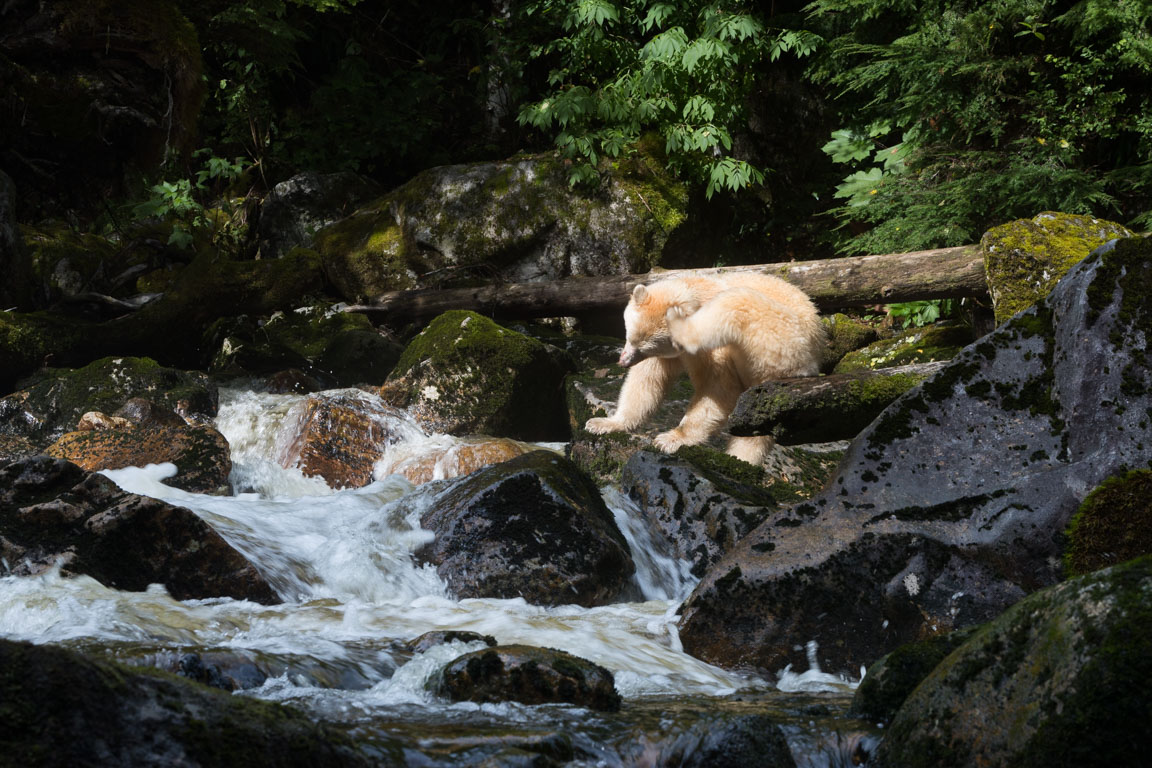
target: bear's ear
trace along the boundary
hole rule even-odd
[[[641,284],[634,287],[632,294],[632,299],[634,303],[641,304],[647,301],[649,296],[647,289],[644,285]]]

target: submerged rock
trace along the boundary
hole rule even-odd
[[[1100,250],[1073,270],[1049,297],[962,352],[938,374],[901,397],[853,442],[828,490],[751,532],[705,576],[683,608],[681,635],[686,651],[713,663],[773,671],[804,660],[795,648],[816,639],[826,668],[851,673],[899,645],[943,631],[988,621],[1030,592],[1061,580],[1065,526],[1089,490],[1126,467],[1145,465],[1152,457],[1152,370],[1146,343],[1152,336],[1152,239],[1127,239]]]
[[[902,704],[877,753],[876,765],[905,768],[986,765],[1142,765],[1152,747],[1152,700],[1146,688],[1152,673],[1152,643],[1148,630],[1152,623],[1152,558],[1145,557],[1034,593],[977,633],[941,662]]]
[[[84,765],[161,766],[185,765],[338,766],[404,765],[401,749],[381,739],[371,760],[359,752],[349,738],[316,720],[313,716],[288,706],[236,696],[168,674],[142,671],[51,645],[37,645],[0,639],[0,690],[4,690],[4,746],[23,765],[64,766]]]
[[[622,700],[616,690],[611,672],[589,661],[561,651],[522,645],[494,647],[465,654],[455,659],[443,668],[432,684],[436,693],[454,701],[490,702],[515,701],[526,704],[565,703],[578,705],[601,711],[618,711]]]
[[[315,239],[328,277],[346,300],[358,302],[390,290],[474,284],[476,277],[517,282],[554,279],[576,275],[601,275],[646,272],[658,262],[669,235],[685,217],[687,195],[684,187],[670,178],[660,164],[642,156],[623,162],[597,194],[586,194],[570,186],[566,167],[552,156],[536,156],[504,161],[440,167],[423,171],[405,185],[318,233]]]
[[[509,461],[486,467],[450,484],[437,494],[428,511],[421,516],[421,527],[434,532],[435,540],[414,553],[418,561],[432,563],[456,597],[522,597],[531,604],[596,606],[613,602],[627,585],[634,570],[629,548],[595,485],[567,460],[548,451],[534,451]]]
[[[407,408],[427,431],[457,435],[480,434],[534,441],[566,439],[568,434],[563,397],[563,379],[575,365],[564,352],[504,327],[475,312],[456,310],[439,315],[409,344],[380,393],[388,403]]]
[[[981,242],[989,288],[993,303],[996,322],[1001,323],[1045,297],[1073,266],[1086,257],[1096,248],[1113,239],[1130,237],[1134,234],[1120,224],[1087,216],[1050,212],[1043,212],[1029,220],[1018,220],[995,227],[984,234]]]
[[[108,586],[127,591],[143,591],[151,584],[162,583],[176,600],[227,597],[269,604],[280,602],[259,571],[195,513],[152,498],[126,493],[100,474],[90,474],[68,461],[39,456],[0,466],[0,556],[16,576],[26,576],[44,572],[61,560],[65,574],[85,574]]]

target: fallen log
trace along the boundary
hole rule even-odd
[[[569,278],[552,282],[496,284],[469,288],[408,290],[385,293],[366,304],[349,306],[344,311],[371,314],[376,322],[400,321],[407,322],[430,318],[450,309],[469,309],[500,318],[515,319],[556,316],[577,316],[624,307],[633,286],[665,278],[743,272],[759,272],[778,276],[804,289],[822,311],[841,307],[864,306],[920,300],[982,296],[987,294],[982,255],[978,244],[908,253],[849,257],[815,261],[686,270],[669,270],[637,275]]]
[[[772,435],[781,445],[794,445],[852,439],[867,426],[894,400],[947,365],[948,360],[825,376],[767,381],[744,392],[729,419],[728,432],[740,436]]]

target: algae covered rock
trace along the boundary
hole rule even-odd
[[[468,311],[449,311],[437,317],[408,345],[380,393],[386,401],[408,409],[427,431],[459,435],[482,434],[526,440],[565,440],[568,434],[563,395],[563,377],[574,368],[571,359],[561,351],[499,325],[484,316]]]
[[[46,766],[110,765],[159,766],[257,765],[275,767],[402,765],[401,748],[379,738],[371,760],[358,752],[348,737],[318,722],[315,717],[288,706],[237,696],[165,673],[133,669],[102,657],[88,656],[54,645],[37,645],[0,639],[0,688],[5,694],[0,709],[4,714],[4,746],[9,756],[20,756],[10,764]]]
[[[994,765],[1072,766],[1145,764],[1152,745],[1152,700],[1146,689],[1152,671],[1152,600],[1152,558],[1144,557],[1048,588],[1027,598],[975,634],[939,664],[907,699],[890,725],[876,756],[876,765],[905,768]]]
[[[512,281],[546,280],[577,275],[600,275],[645,272],[659,261],[665,240],[684,218],[687,201],[686,188],[670,179],[657,162],[641,157],[614,174],[597,194],[587,194],[570,186],[566,167],[553,156],[536,156],[503,161],[434,168],[419,174],[405,185],[320,232],[315,239],[327,276],[346,300],[358,302],[386,291],[502,279]]]
[[[627,544],[595,485],[567,460],[549,451],[534,451],[511,460],[484,468],[440,488],[421,518],[421,527],[435,533],[435,540],[414,553],[418,561],[432,563],[457,598],[477,597],[522,598],[535,605],[602,605],[614,601],[628,584],[635,568]]]
[[[100,474],[90,474],[68,461],[38,455],[0,467],[0,554],[11,565],[13,575],[26,576],[44,572],[62,560],[64,574],[85,574],[110,587],[130,591],[144,591],[151,584],[163,584],[176,600],[228,597],[269,604],[280,602],[267,581],[245,558],[193,512],[155,499],[128,493]]]
[[[775,670],[805,661],[796,648],[816,639],[823,668],[851,673],[898,646],[930,634],[989,621],[1029,593],[1063,579],[1064,529],[1089,491],[1114,474],[1152,461],[1152,362],[1145,339],[1152,338],[1152,239],[1128,238],[1103,247],[1072,270],[1047,298],[965,349],[936,374],[895,401],[851,444],[826,491],[791,508],[791,515],[751,531],[705,575],[682,609],[680,635],[686,651],[711,663]]]
[[[75,428],[83,414],[92,411],[112,413],[133,397],[144,397],[170,410],[214,416],[218,405],[218,390],[205,373],[163,367],[150,358],[114,358],[108,357],[76,370],[47,369],[28,382],[25,389],[0,399],[0,433],[23,436],[43,447]]]
[[[821,318],[828,332],[829,343],[821,367],[821,372],[830,373],[845,355],[865,347],[879,339],[879,333],[875,327],[842,313],[837,313],[829,317]]]
[[[569,703],[600,711],[618,711],[622,700],[615,688],[614,679],[610,671],[589,661],[562,651],[523,645],[495,646],[465,654],[452,661],[441,670],[435,682],[435,693],[455,701],[493,702],[514,701],[526,704]]]
[[[1126,561],[1141,555],[1152,554],[1152,471],[1145,469],[1130,471],[1108,479],[1088,495],[1070,522],[1066,533],[1068,542],[1064,557],[1065,567],[1069,575],[1078,575]]]
[[[919,328],[905,329],[886,339],[882,339],[844,355],[834,368],[835,373],[845,373],[944,360],[948,360],[973,340],[971,329],[965,326],[952,324],[941,324]]]
[[[985,233],[981,240],[986,272],[997,325],[1045,297],[1067,272],[1096,248],[1112,239],[1130,237],[1134,234],[1120,224],[1083,215],[1044,212],[1029,220],[1019,220],[996,227]]]

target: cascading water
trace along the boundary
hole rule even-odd
[[[686,564],[665,553],[640,522],[629,499],[617,489],[605,488],[603,494],[634,554],[638,601],[594,608],[534,606],[520,599],[453,599],[433,568],[414,564],[410,553],[431,538],[418,521],[434,495],[397,475],[380,476],[367,487],[335,492],[322,481],[275,463],[293,432],[293,410],[300,396],[224,391],[217,426],[232,446],[234,497],[205,496],[174,489],[161,482],[175,467],[161,465],[104,472],[122,488],[194,510],[259,568],[285,602],[274,607],[227,599],[175,601],[158,585],[141,594],[110,589],[87,577],[64,578],[54,571],[32,578],[0,577],[0,637],[103,649],[129,659],[159,652],[239,653],[280,672],[244,694],[311,707],[322,717],[382,734],[433,733],[446,723],[467,722],[478,728],[551,728],[574,732],[586,765],[630,765],[629,750],[611,746],[627,740],[641,718],[703,699],[718,707],[726,701],[776,696],[780,718],[789,723],[789,700],[771,683],[715,668],[682,652],[676,630],[677,608],[695,584]],[[415,655],[398,651],[398,644],[432,630],[468,630],[495,637],[501,644],[520,643],[563,650],[610,668],[634,718],[610,718],[569,707],[451,704],[436,700],[424,685],[446,661],[481,645],[453,642]],[[839,690],[830,712],[843,709],[849,684],[813,669],[799,677],[786,670],[783,687],[791,691]],[[800,719],[785,728],[801,763],[822,764],[825,741]],[[413,423],[393,425],[409,448],[422,439],[442,444],[454,438],[426,435]],[[448,749],[442,764],[469,764],[461,752]]]

